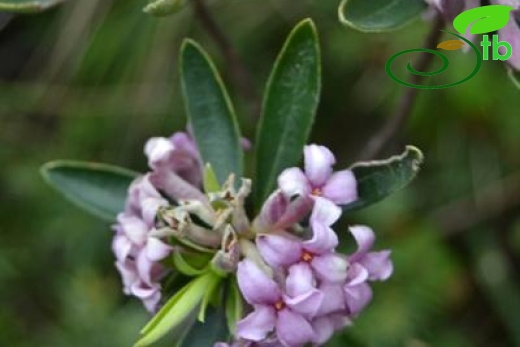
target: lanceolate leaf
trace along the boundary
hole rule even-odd
[[[0,0],[0,11],[9,11],[23,13],[30,13],[39,12],[47,9],[59,4],[65,0]]]
[[[343,0],[338,10],[339,18],[342,23],[362,32],[384,32],[399,29],[413,20],[426,8],[425,0]]]
[[[277,177],[285,168],[296,165],[301,157],[304,145],[308,137],[314,120],[319,98],[321,84],[320,73],[320,56],[317,33],[314,23],[310,20],[304,20],[293,29],[283,47],[276,61],[265,90],[262,115],[259,126],[257,136],[256,207],[257,211],[275,186]]]
[[[216,342],[225,341],[229,338],[229,332],[226,325],[226,316],[223,308],[221,304],[218,308],[209,307],[206,314],[205,322],[196,321],[181,344],[179,345],[182,347],[190,347],[213,346]]]
[[[210,163],[221,185],[232,172],[241,178],[243,167],[243,154],[241,146],[239,129],[230,99],[219,74],[207,53],[194,41],[187,40],[182,44],[180,61],[181,71],[181,81],[184,99],[188,116],[196,142],[200,151],[204,163]]]
[[[210,272],[209,272],[190,282],[173,296],[141,331],[143,335],[141,339],[135,344],[135,347],[141,347],[148,346],[161,338],[172,329],[182,324],[191,317],[193,310],[199,306],[203,300],[207,292],[208,288],[215,288],[218,284],[221,278]]]
[[[414,179],[418,172],[423,161],[423,155],[421,151],[415,147],[411,146],[407,146],[406,150],[403,154],[389,158],[388,160],[374,161],[363,163],[357,163],[351,167],[355,175],[358,182],[358,189],[359,199],[351,204],[345,206],[343,210],[351,210],[365,207],[375,203],[385,198],[408,184]]]
[[[124,210],[128,187],[138,174],[127,169],[106,164],[70,161],[55,161],[45,164],[41,169],[41,173],[47,183],[61,193],[68,199],[75,204],[96,216],[110,222],[115,221],[117,214]]]

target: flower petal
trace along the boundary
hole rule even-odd
[[[331,151],[326,147],[313,144],[304,147],[304,159],[305,173],[314,188],[321,188],[330,176],[332,172],[332,167],[335,163],[335,158]]]
[[[347,272],[348,264],[347,260],[335,253],[325,254],[326,255],[317,256],[312,260],[311,265],[317,274],[318,278],[329,283],[340,283],[346,280],[347,276]]]
[[[278,312],[278,319],[276,325],[276,331],[279,339],[286,347],[299,347],[313,340],[315,336],[313,329],[309,322],[302,316],[287,309],[285,309]]]
[[[362,283],[367,281],[369,277],[369,273],[367,269],[359,263],[354,263],[349,267],[348,272],[348,279],[347,284],[350,286],[355,286]]]
[[[312,341],[318,345],[322,345],[326,343],[332,336],[335,330],[333,324],[331,320],[328,316],[323,316],[316,319],[312,322],[312,326],[315,333],[314,340]]]
[[[309,240],[303,242],[303,246],[305,249],[317,254],[323,254],[332,251],[339,243],[337,235],[329,226],[336,221],[341,213],[338,207],[324,199],[320,198],[316,200],[313,212],[311,216],[310,222],[313,233],[313,237]]]
[[[144,152],[148,159],[148,164],[150,168],[155,169],[167,165],[173,152],[175,148],[174,144],[168,139],[163,137],[151,137],[146,143],[144,148]]]
[[[278,183],[279,187],[285,195],[289,198],[296,196],[305,196],[310,195],[311,191],[311,187],[304,173],[298,168],[290,168],[283,171],[278,178]]]
[[[171,246],[154,237],[149,237],[147,241],[146,248],[146,255],[149,260],[156,262],[161,260],[165,258],[170,254],[173,249]]]
[[[356,178],[351,170],[344,170],[333,173],[322,188],[322,196],[332,201],[337,204],[341,205],[345,205],[355,201],[358,199],[357,182]]]
[[[285,229],[291,227],[295,224],[301,222],[309,213],[312,209],[313,205],[313,199],[308,196],[300,196],[288,203],[287,207],[284,212],[280,219],[277,221],[273,227],[275,229]]]
[[[311,269],[307,263],[299,263],[290,267],[288,271],[288,275],[286,279],[286,293],[291,297],[295,297],[300,295],[305,294],[315,289],[315,280]]]
[[[114,237],[112,241],[112,250],[115,255],[117,260],[122,262],[125,261],[130,254],[132,249],[132,244],[126,235],[122,234],[123,233],[119,233],[114,236]]]
[[[249,340],[256,341],[260,341],[264,339],[270,331],[274,329],[276,322],[276,315],[274,307],[263,305],[255,306],[255,310],[237,323],[237,336]]]
[[[378,252],[373,252],[369,253],[360,261],[361,265],[367,269],[369,276],[369,280],[374,281],[378,280],[383,281],[389,278],[393,271],[393,266],[392,262],[390,258],[391,251],[380,251]]]
[[[356,315],[362,311],[372,299],[372,290],[367,283],[363,283],[356,286],[344,286],[345,298],[348,310],[351,315]]]
[[[323,299],[323,293],[316,289],[311,289],[311,290],[301,295],[294,297],[284,296],[284,301],[287,306],[293,311],[297,313],[301,314],[309,318],[314,318],[316,315],[322,303]]]
[[[256,218],[255,223],[259,229],[268,229],[276,223],[282,216],[285,212],[287,208],[289,202],[285,195],[279,190],[274,191],[264,203],[261,209],[259,216]]]
[[[166,170],[159,170],[154,172],[150,176],[150,181],[157,187],[163,191],[171,198],[175,200],[197,200],[208,205],[209,203],[206,197],[201,191],[173,172]]]
[[[311,217],[311,223],[320,223],[325,225],[330,226],[336,222],[340,217],[342,212],[340,208],[330,201],[324,198],[319,197],[314,199],[315,201],[312,212]]]
[[[340,312],[345,310],[345,303],[342,285],[338,284],[324,284],[319,287],[319,289],[323,294],[324,297],[321,305],[317,313],[317,317],[318,316],[328,315],[334,312]]]
[[[238,284],[241,292],[248,303],[253,305],[258,304],[273,304],[281,298],[281,293],[277,284],[270,278],[252,261],[246,258],[238,264],[237,277]]]
[[[129,216],[124,214],[120,214],[117,219],[121,227],[121,230],[132,243],[139,246],[143,245],[146,241],[147,236],[149,229],[145,222],[141,219],[135,216]]]
[[[299,260],[301,253],[301,248],[299,242],[283,236],[266,234],[262,234],[257,237],[256,242],[258,248],[262,256],[267,263],[273,267],[288,266],[294,264]]]
[[[159,207],[168,205],[168,203],[165,199],[153,197],[149,197],[144,199],[141,203],[142,214],[144,222],[149,226],[153,226],[155,223],[156,214]]]
[[[354,238],[357,243],[358,247],[357,251],[349,257],[349,261],[352,263],[357,261],[367,254],[372,247],[376,238],[372,229],[366,226],[359,226],[354,226],[349,228],[350,231]]]

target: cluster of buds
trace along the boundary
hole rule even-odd
[[[389,279],[393,269],[389,251],[371,252],[375,236],[370,228],[363,226],[349,227],[349,233],[357,243],[357,250],[351,254],[337,253],[338,236],[331,226],[341,217],[341,206],[354,202],[358,198],[356,178],[349,169],[333,173],[334,155],[324,146],[310,145],[304,148],[305,169],[288,168],[278,177],[278,187],[264,203],[258,215],[248,219],[246,203],[253,182],[245,178],[238,182],[232,174],[221,187],[211,174],[211,167],[204,168],[196,147],[188,133],[177,133],[169,139],[153,138],[144,146],[151,172],[136,180],[131,186],[125,211],[119,215],[113,245],[117,260],[116,265],[122,276],[125,293],[141,298],[148,310],[155,313],[161,302],[161,281],[177,270],[175,261],[168,261],[193,252],[209,254],[208,262],[213,270],[225,276],[235,276],[242,297],[249,305],[249,313],[237,322],[232,346],[275,346],[296,347],[308,344],[323,345],[336,330],[347,327],[371,300],[372,292],[369,282]],[[215,346],[229,346],[226,341]]]

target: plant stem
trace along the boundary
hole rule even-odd
[[[215,43],[222,54],[227,64],[233,81],[239,93],[241,93],[243,98],[251,104],[251,111],[255,120],[260,115],[260,102],[252,81],[251,74],[230,42],[213,17],[206,5],[205,0],[192,0],[194,7],[195,13],[202,26]]]
[[[411,114],[418,95],[419,89],[407,87],[394,114],[389,118],[379,131],[375,133],[359,156],[360,160],[368,160],[373,159],[390,143],[403,127]],[[444,25],[444,19],[440,13],[437,13],[435,17],[434,22],[430,31],[424,42],[423,47],[430,49],[435,48],[442,34],[441,30]],[[429,53],[422,53],[419,57],[413,67],[418,71],[426,71],[433,60],[434,55]],[[410,83],[415,84],[420,84],[423,76],[413,74]]]

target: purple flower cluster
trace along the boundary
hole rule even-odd
[[[156,215],[159,208],[168,205],[168,201],[162,197],[158,190],[156,181],[162,181],[171,174],[175,174],[194,184],[200,184],[201,176],[199,155],[195,143],[187,133],[177,132],[170,138],[155,137],[148,140],[145,146],[145,152],[152,172],[136,179],[131,185],[125,207],[125,211],[118,215],[112,247],[116,258],[116,266],[122,278],[125,294],[139,297],[149,312],[155,312],[161,297],[161,290],[160,281],[168,270],[159,262],[172,252],[173,248],[154,235]]]
[[[249,258],[243,259],[238,265],[237,276],[239,287],[245,299],[253,308],[252,312],[238,323],[236,334],[238,339],[233,346],[275,346],[296,347],[311,343],[320,346],[329,339],[335,331],[349,325],[354,317],[359,314],[372,298],[372,290],[367,282],[388,279],[393,270],[389,251],[369,252],[374,242],[374,234],[370,228],[363,226],[350,227],[350,231],[358,245],[357,251],[350,255],[337,254],[338,237],[331,227],[340,217],[342,211],[336,204],[347,204],[357,199],[355,178],[351,171],[332,172],[332,166],[335,162],[334,156],[326,147],[311,145],[305,147],[305,173],[297,168],[286,169],[279,177],[279,190],[271,195],[255,222],[257,228],[256,245],[265,265]],[[309,228],[302,228],[299,223],[305,219],[310,211]]]
[[[259,215],[250,222],[245,210],[245,201],[250,192],[251,181],[243,178],[241,186],[236,192],[233,175],[221,186],[206,192],[201,187],[203,163],[196,146],[189,133],[176,133],[170,138],[152,138],[146,143],[145,151],[151,171],[137,179],[131,185],[124,212],[118,215],[113,244],[117,267],[122,277],[125,293],[140,298],[149,312],[156,312],[161,303],[161,281],[175,269],[175,262],[165,260],[173,254],[180,255],[201,249],[212,254],[211,266],[225,276],[235,274],[241,294],[250,307],[249,313],[237,322],[234,346],[274,346],[297,347],[307,344],[322,345],[338,330],[350,324],[372,298],[371,281],[387,280],[393,270],[389,251],[371,252],[375,235],[370,228],[362,226],[350,227],[350,233],[357,244],[357,251],[349,255],[337,252],[338,236],[331,227],[343,214],[340,206],[355,202],[358,198],[356,178],[351,170],[333,172],[335,157],[326,147],[315,145],[304,146],[304,170],[289,168],[282,172],[278,179],[278,187],[264,203]],[[243,147],[248,148],[250,143],[243,141]],[[170,242],[172,238],[177,240],[174,245]],[[222,347],[227,343],[217,343]]]

